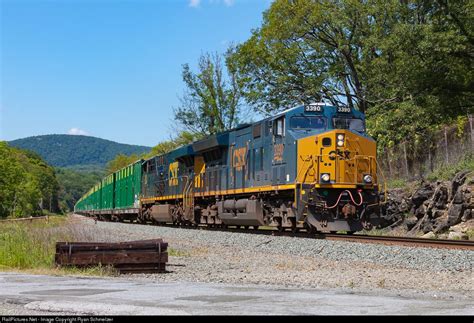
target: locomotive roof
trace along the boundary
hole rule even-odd
[[[274,120],[282,116],[293,112],[297,113],[300,112],[304,112],[304,105],[298,105],[298,106],[287,109],[271,116],[252,123],[248,123],[240,124],[231,129],[214,134],[193,142],[189,144],[183,145],[169,152],[169,157],[175,159],[187,155],[193,155],[197,152],[201,152],[212,149],[216,147],[228,145],[229,135],[231,132],[250,127],[261,122]],[[323,103],[313,103],[313,104],[331,108],[329,111],[324,111],[324,115],[327,117],[334,114],[334,110],[336,107],[328,103],[321,102]],[[357,110],[352,110],[351,114],[359,118],[365,119],[363,113]],[[154,158],[154,156],[146,160]]]

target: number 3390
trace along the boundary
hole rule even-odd
[[[351,108],[349,107],[338,107],[337,110],[338,113],[349,113],[351,112]]]

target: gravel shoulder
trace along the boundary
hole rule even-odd
[[[247,233],[240,233],[120,223],[98,222],[74,214],[70,220],[79,228],[98,241],[121,241],[158,238],[162,238],[169,243],[170,255],[166,274],[147,274],[125,275],[120,278],[126,280],[140,280],[158,282],[196,282],[263,285],[286,288],[328,288],[357,293],[409,296],[418,295],[424,297],[451,299],[456,298],[468,299],[473,297],[474,277],[473,273],[474,255],[473,251],[389,246],[348,242],[272,236]]]

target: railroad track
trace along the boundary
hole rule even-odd
[[[474,251],[474,241],[468,240],[430,239],[411,237],[383,236],[377,236],[357,234],[350,235],[346,234],[320,233],[322,232],[315,233],[299,232],[295,233],[288,231],[281,232],[276,229],[253,230],[249,229],[243,229],[235,227],[221,228],[223,227],[192,226],[193,225],[179,226],[168,224],[160,224],[160,226],[193,230],[202,230],[228,232],[235,232],[249,234],[258,234],[274,236],[282,236],[303,238],[310,239],[318,239],[338,241],[346,241],[362,243],[375,243],[387,245],[399,245],[413,247],[438,248],[457,249],[469,250]],[[135,225],[156,225],[151,223],[143,224],[132,223]],[[131,222],[123,222],[127,223]]]
[[[461,249],[474,251],[474,241],[464,240],[429,239],[422,238],[408,237],[384,236],[376,236],[357,234],[350,235],[344,234],[321,233],[309,234],[305,232],[292,233],[287,231],[279,232],[276,230],[255,230],[257,231],[230,228],[232,229],[219,229],[209,228],[212,230],[228,231],[255,234],[263,234],[275,236],[284,236],[326,240],[341,241],[346,241],[364,243],[375,243],[387,245],[400,245],[412,247],[444,248],[451,249]]]
[[[404,237],[386,236],[352,235],[325,234],[323,239],[330,240],[341,240],[366,243],[378,243],[388,245],[399,245],[415,247],[421,247],[440,248],[474,250],[474,241],[464,240],[429,239],[421,238]]]

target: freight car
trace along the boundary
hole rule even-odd
[[[273,226],[279,229],[297,231],[303,227],[308,231],[345,231],[352,232],[371,228],[379,222],[379,183],[375,141],[366,134],[364,113],[345,107],[337,107],[322,103],[314,103],[293,108],[255,123],[241,125],[234,129],[214,135],[181,147],[166,154],[138,161],[110,175],[91,189],[75,206],[75,212],[97,216],[103,219],[120,220],[127,219],[138,222],[171,223],[182,225],[234,226],[245,227]]]

